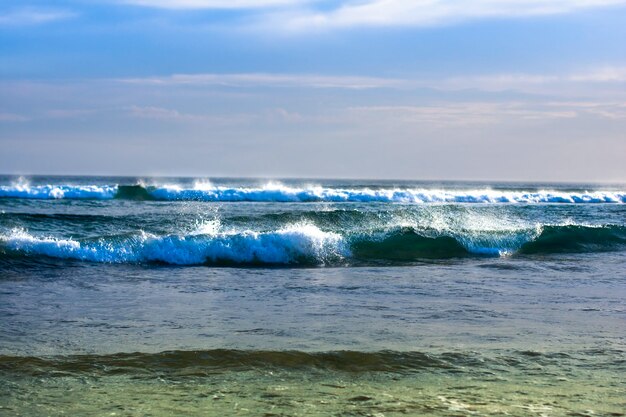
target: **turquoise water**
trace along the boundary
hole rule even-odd
[[[270,183],[260,180],[220,180],[70,177],[5,178],[0,180],[0,415],[623,415],[626,405],[626,211],[624,186],[607,185],[509,184],[288,180]]]

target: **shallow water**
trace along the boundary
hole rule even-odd
[[[210,201],[206,198],[161,200],[134,194],[108,198],[60,195],[37,198],[0,197],[0,415],[26,415],[622,415],[626,409],[626,206],[623,202],[545,201],[386,202],[378,201]],[[197,185],[193,180],[169,179],[180,190],[250,189],[272,191],[325,189],[358,191],[357,195],[387,195],[389,190],[448,190],[456,195],[484,195],[475,190],[494,190],[501,194],[589,195],[623,192],[616,186],[446,184],[335,182],[312,184],[304,181],[268,186],[251,180]],[[85,178],[35,178],[27,185],[24,179],[4,178],[3,187],[38,187],[136,185],[137,179]],[[155,180],[143,190],[164,189]]]
[[[360,353],[317,354],[231,351],[213,352],[175,352],[159,355],[138,354],[125,356],[68,358],[51,363],[41,360],[18,364],[22,375],[6,377],[2,391],[5,410],[21,415],[66,414],[79,415],[412,415],[618,415],[623,408],[623,362],[603,362],[612,354],[604,351],[580,352],[577,356],[520,352],[486,356],[476,353],[431,355],[385,352],[367,355]]]

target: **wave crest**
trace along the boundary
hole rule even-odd
[[[114,199],[118,191],[118,186],[102,185],[45,185],[33,186],[26,184],[18,184],[9,186],[0,186],[0,198],[40,199]]]
[[[626,203],[626,192],[610,191],[593,191],[569,192],[545,190],[541,191],[499,191],[487,189],[477,190],[410,189],[406,188],[327,188],[319,186],[300,188],[289,187],[278,183],[271,183],[259,188],[213,186],[206,183],[203,187],[185,188],[178,186],[168,186],[154,187],[147,189],[152,198],[159,200],[181,200],[247,202],[346,202],[417,203],[582,203]]]
[[[32,186],[25,183],[0,186],[0,198],[47,199],[109,199],[183,201],[230,202],[330,202],[429,203],[480,203],[495,204],[514,203],[529,204],[562,203],[578,204],[589,203],[626,203],[626,191],[559,191],[551,190],[529,191],[507,191],[486,189],[458,190],[408,188],[331,188],[319,186],[291,187],[278,183],[269,183],[260,187],[237,187],[217,186],[207,182],[199,182],[190,187],[178,185],[40,185]]]
[[[23,230],[14,230],[6,236],[0,236],[3,250],[28,255],[43,255],[49,257],[111,263],[131,263],[154,262],[178,265],[219,264],[245,264],[321,265],[344,257],[349,253],[345,247],[341,236],[335,233],[325,232],[312,225],[294,225],[274,232],[257,232],[201,234],[156,236],[151,234],[143,233],[128,237],[112,237],[86,241],[81,241],[48,237],[36,237]]]
[[[78,240],[34,236],[23,230],[14,230],[6,235],[0,235],[0,255],[35,256],[109,263],[162,263],[176,265],[312,265],[338,265],[385,262],[399,263],[431,259],[441,259],[474,256],[499,256],[517,254],[581,253],[618,250],[626,245],[626,226],[607,225],[599,227],[576,225],[546,226],[491,236],[485,234],[445,235],[438,231],[401,228],[375,234],[356,235],[348,237],[336,233],[323,231],[313,225],[301,224],[270,232],[219,232],[216,225],[187,235],[175,235],[157,236],[143,232],[130,236],[105,237],[89,240]]]

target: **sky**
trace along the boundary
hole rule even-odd
[[[4,0],[0,3],[0,174],[149,175],[212,177],[279,177],[518,181],[626,182],[626,0],[74,0],[38,1]]]

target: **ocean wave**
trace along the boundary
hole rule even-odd
[[[120,353],[105,355],[82,355],[47,357],[43,358],[0,355],[0,372],[14,372],[23,375],[39,376],[51,373],[67,375],[79,375],[87,373],[91,376],[130,374],[139,375],[156,373],[160,375],[177,376],[201,376],[213,374],[215,371],[259,369],[323,369],[354,373],[363,372],[408,372],[432,368],[437,369],[453,369],[457,366],[466,365],[477,361],[471,356],[464,356],[457,354],[446,354],[434,355],[418,352],[381,351],[375,352],[345,351],[316,352],[294,351],[269,351],[222,349],[195,351],[169,351],[158,353]]]
[[[626,191],[561,191],[551,190],[529,191],[508,191],[485,189],[457,190],[408,188],[332,188],[317,186],[291,187],[278,183],[269,183],[260,187],[236,187],[218,186],[207,183],[197,183],[189,187],[177,185],[35,185],[22,184],[0,186],[0,198],[49,199],[111,199],[177,201],[238,202],[343,202],[418,203],[520,203],[524,204],[563,203],[577,204],[588,203],[626,203]]]
[[[520,247],[520,252],[526,254],[559,253],[572,253],[599,252],[615,250],[626,245],[626,227],[615,225],[594,226],[578,225],[550,225],[542,228],[540,235],[535,239],[529,241]]]
[[[228,371],[269,370],[290,370],[301,371],[312,369],[353,373],[387,372],[400,374],[425,371],[452,372],[455,376],[467,369],[484,368],[501,371],[503,363],[522,369],[584,359],[609,361],[617,366],[623,366],[623,350],[607,348],[587,350],[542,352],[523,350],[502,350],[493,356],[474,351],[429,352],[388,350],[374,351],[341,350],[329,351],[269,350],[214,349],[200,350],[173,350],[155,353],[147,352],[127,352],[104,354],[53,355],[44,357],[0,355],[0,373],[6,375],[32,376],[37,377],[52,375],[63,376],[87,376],[92,377],[130,375],[134,377],[183,377],[187,378],[209,376]]]
[[[442,232],[437,230],[402,227],[376,233],[356,233],[343,235],[333,232],[323,231],[312,225],[300,224],[269,232],[220,232],[216,225],[189,234],[157,236],[141,232],[130,236],[102,237],[98,239],[80,240],[34,236],[23,230],[14,230],[5,235],[0,235],[0,254],[12,256],[38,256],[108,263],[160,263],[178,265],[276,265],[294,266],[351,265],[378,263],[403,263],[428,259],[442,259],[475,256],[496,256],[596,252],[617,250],[626,246],[626,227],[614,225],[597,226],[575,225],[548,225],[505,232]]]
[[[14,230],[6,236],[0,236],[0,248],[13,253],[28,255],[42,255],[50,257],[109,263],[131,263],[154,262],[178,265],[221,264],[284,264],[321,264],[344,257],[343,238],[337,234],[323,231],[311,225],[295,225],[273,232],[211,233],[205,234],[197,232],[186,235],[175,235],[157,236],[142,232],[136,235],[121,237],[106,237],[88,240],[63,239],[50,237],[36,237],[23,230]]]
[[[26,184],[18,184],[9,186],[0,186],[0,198],[38,199],[111,199],[115,198],[118,192],[118,187],[114,185],[40,185],[34,186]]]
[[[188,188],[177,186],[148,187],[147,191],[151,198],[158,200],[172,200],[272,202],[355,202],[410,203],[622,203],[626,202],[626,192],[605,191],[579,192],[543,191],[532,192],[525,191],[467,190],[449,190],[394,188],[328,188],[317,186],[302,188],[289,187],[274,182],[258,188],[211,186]]]
[[[509,255],[515,253],[527,243],[538,237],[541,232],[540,228],[522,228],[503,231],[499,230],[475,230],[463,229],[459,230],[441,229],[408,226],[392,227],[389,231],[369,233],[365,235],[358,235],[351,239],[351,249],[353,257],[360,260],[407,261],[426,259],[442,259],[472,256],[489,256],[493,257]]]

